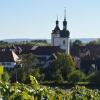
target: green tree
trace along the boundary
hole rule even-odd
[[[48,68],[47,67],[45,71],[46,75],[45,75],[47,80],[48,78],[49,80],[52,79],[50,80],[55,79],[54,76],[64,77],[63,78],[65,81],[68,77],[69,73],[70,73],[75,69],[75,65],[71,56],[72,55],[68,55],[64,53],[57,53],[56,56],[57,59],[56,59],[50,64]]]
[[[5,69],[2,75],[2,80],[5,82],[9,82],[10,80],[10,75]]]
[[[82,41],[77,39],[77,41],[76,39],[73,43],[73,46],[82,46],[83,45]]]
[[[4,66],[0,65],[0,79],[1,81],[1,77],[3,73],[3,67]]]
[[[54,78],[56,84],[58,84],[62,82],[63,82],[63,78],[61,73],[59,69],[55,74],[53,78]]]
[[[82,71],[78,70],[75,71],[69,74],[68,78],[69,82],[76,83],[82,81],[86,80],[85,79],[85,75]]]
[[[86,44],[92,46],[99,44],[97,42],[97,41],[93,40],[95,41],[90,41],[90,42]]]
[[[20,65],[16,65],[13,71],[12,72],[11,76],[13,77],[11,78],[13,83],[14,82],[17,81],[15,80],[16,78],[16,73],[17,75],[17,79],[19,82],[25,82],[25,81],[29,75],[33,75],[33,72],[35,76],[38,77],[39,73],[39,72],[35,66],[35,65],[38,61],[35,56],[36,55],[34,55],[30,53],[31,54],[25,54],[21,56],[21,60],[22,60]]]
[[[22,66],[23,74],[26,76],[30,74],[32,74],[32,72],[33,72],[35,68],[35,64],[36,64],[38,60],[36,59],[35,55],[34,55],[30,53],[31,54],[28,54],[22,55]]]

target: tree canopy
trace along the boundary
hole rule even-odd
[[[45,74],[46,72],[46,78],[49,79],[54,80],[58,78],[58,77],[58,75],[60,79],[62,77],[65,81],[68,77],[68,74],[72,72],[75,68],[75,64],[71,56],[72,55],[68,55],[64,53],[63,54],[59,53],[56,54],[57,58],[57,59],[52,62],[49,66],[50,67],[46,68]],[[56,75],[57,77],[55,77]]]

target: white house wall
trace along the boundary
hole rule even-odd
[[[4,66],[6,68],[15,68],[13,67],[17,64],[14,62],[0,62],[0,64]]]

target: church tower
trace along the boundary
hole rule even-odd
[[[69,40],[70,33],[67,28],[66,14],[66,9],[64,12],[64,19],[63,24],[63,28],[61,31],[59,27],[59,22],[57,17],[56,25],[53,31],[52,30],[51,39],[52,46],[58,46],[62,49],[65,50],[66,53],[69,54],[70,46],[70,38]]]

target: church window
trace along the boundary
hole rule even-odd
[[[63,45],[65,45],[65,40],[63,40]]]

